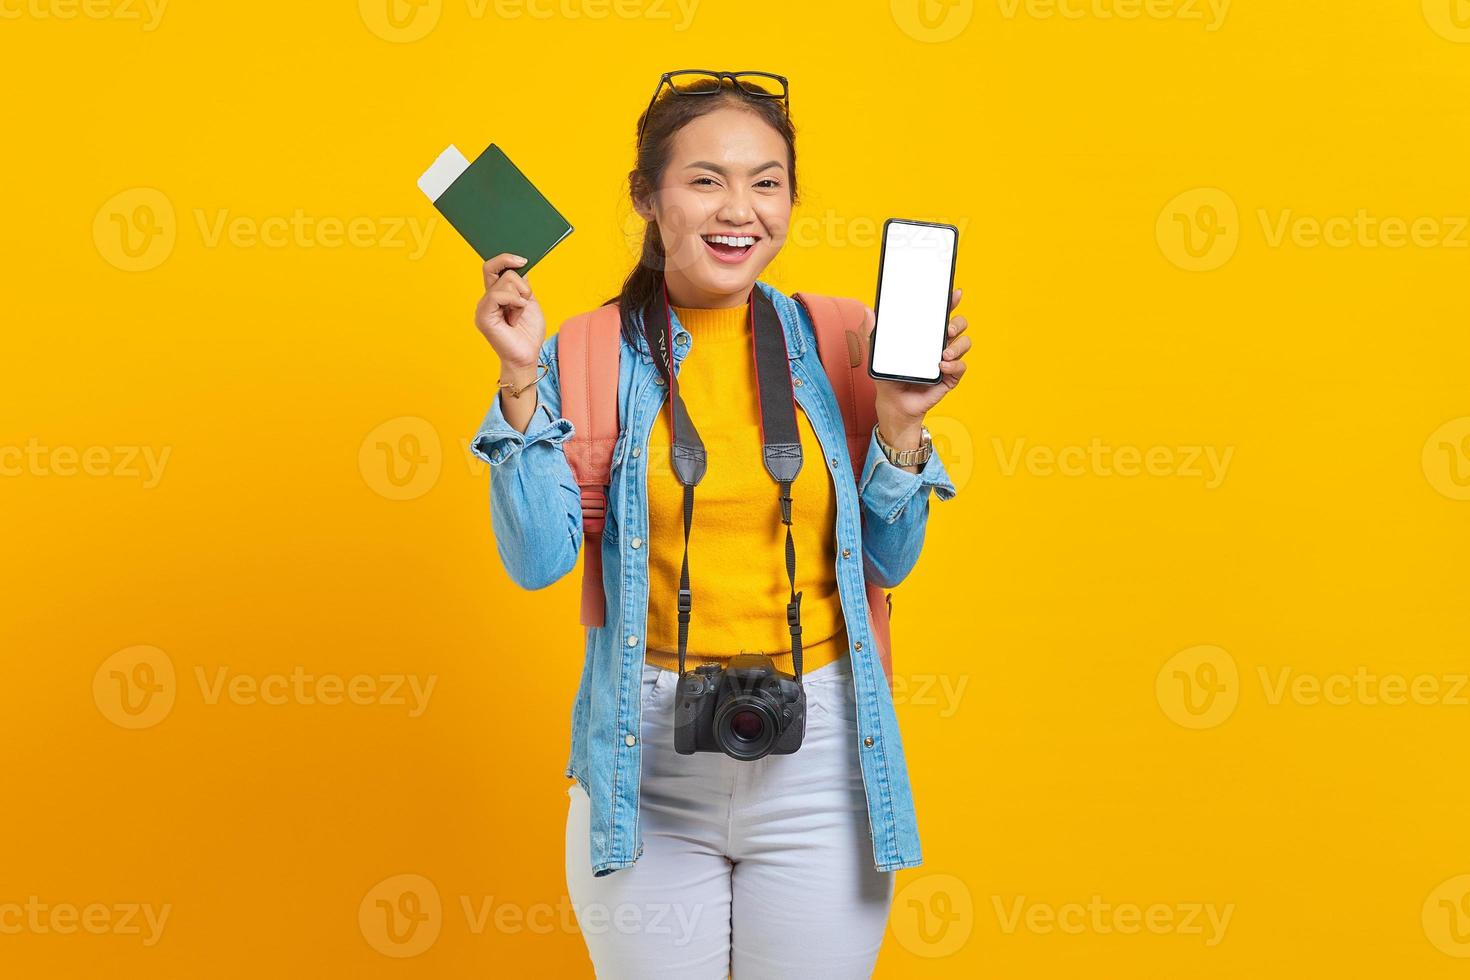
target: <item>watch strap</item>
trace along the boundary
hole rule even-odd
[[[933,448],[931,439],[926,427],[921,426],[922,444],[916,449],[898,450],[890,445],[882,438],[878,425],[874,425],[874,434],[880,448],[888,460],[896,466],[921,466],[926,463],[932,454]]]

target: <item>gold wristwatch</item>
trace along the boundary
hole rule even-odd
[[[898,450],[887,444],[880,434],[878,427],[875,423],[874,432],[878,446],[891,463],[897,466],[923,466],[932,455],[933,449],[930,433],[926,426],[921,426],[921,445],[916,449]]]

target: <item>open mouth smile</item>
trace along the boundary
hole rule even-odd
[[[743,235],[709,234],[701,236],[710,252],[720,261],[729,264],[737,264],[743,261],[753,249],[755,243],[759,240],[757,236]]]

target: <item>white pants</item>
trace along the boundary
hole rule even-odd
[[[678,674],[645,663],[643,673],[642,767],[639,817],[645,850],[633,865],[598,878],[592,875],[589,845],[589,798],[578,783],[571,784],[566,847],[567,888],[599,979],[656,978],[755,980],[759,978],[869,978],[882,941],[893,891],[893,872],[875,871],[860,761],[850,663],[845,657],[803,676],[809,715],[799,751],[741,763],[718,751],[679,755],[673,748],[673,697]]]

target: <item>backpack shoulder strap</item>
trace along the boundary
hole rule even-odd
[[[605,602],[602,583],[601,540],[606,514],[606,491],[611,479],[612,458],[619,431],[618,400],[621,318],[617,304],[609,304],[571,318],[560,326],[557,353],[562,415],[573,424],[573,435],[563,443],[567,459],[581,493],[584,539],[584,555],[581,621],[584,626],[603,626]]]
[[[807,310],[812,320],[820,358],[839,406],[844,425],[855,480],[860,482],[871,432],[876,423],[876,387],[867,370],[873,319],[864,303],[856,299],[799,292],[793,295]],[[865,581],[868,622],[878,648],[876,653],[891,690],[893,681],[890,621],[891,613],[891,594],[875,582]]]
[[[860,479],[871,431],[876,422],[876,387],[867,370],[869,346],[873,323],[867,307],[857,299],[799,292],[793,295],[807,310],[812,320],[821,362],[837,401],[844,422],[850,457],[855,479]]]

